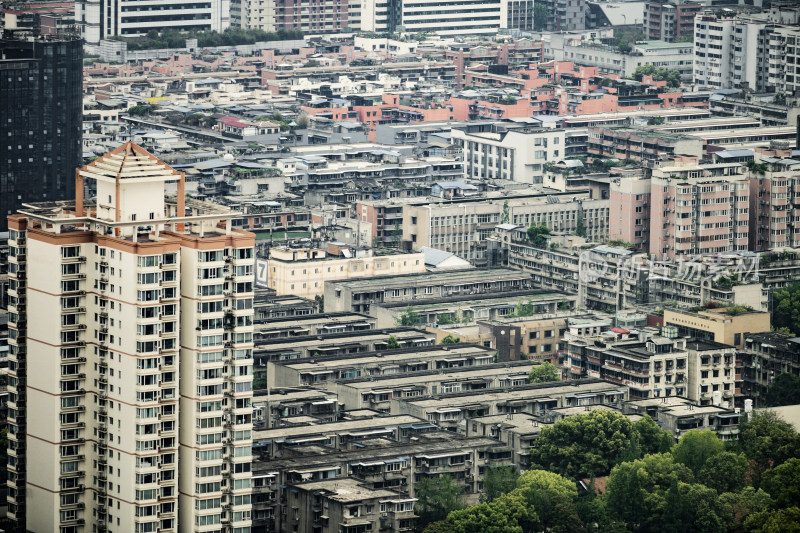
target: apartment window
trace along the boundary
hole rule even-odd
[[[68,246],[61,248],[61,257],[64,258],[78,257],[80,254],[80,246]]]
[[[161,256],[154,255],[152,256],[139,256],[137,259],[137,265],[140,267],[153,267],[158,266],[159,260]]]

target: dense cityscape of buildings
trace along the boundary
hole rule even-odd
[[[776,294],[800,281],[800,8],[790,2],[758,5],[686,0],[543,0],[338,2],[294,0],[127,1],[83,0],[71,3],[25,0],[0,4],[0,424],[8,436],[5,516],[0,526],[18,532],[366,533],[415,531],[420,482],[449,475],[473,504],[485,494],[488,468],[504,464],[525,472],[542,431],[566,418],[600,409],[636,420],[649,415],[677,441],[691,429],[710,429],[723,441],[738,439],[738,425],[760,407],[780,374],[800,375],[800,330],[776,324]],[[528,375],[547,364],[556,367],[555,380],[532,384]]]

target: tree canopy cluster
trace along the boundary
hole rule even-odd
[[[777,331],[789,334],[793,334],[800,333],[798,330],[798,324],[800,324],[800,284],[794,284],[788,287],[774,290],[772,294],[772,326]]]
[[[173,48],[185,48],[186,39],[196,38],[198,42],[198,47],[203,48],[249,44],[268,41],[294,40],[303,39],[303,32],[299,30],[289,30],[281,29],[274,32],[268,32],[258,29],[226,28],[223,32],[209,31],[184,32],[174,29],[167,29],[161,32],[154,30],[149,31],[145,37],[114,37],[114,39],[128,42],[128,51]]]
[[[639,81],[641,81],[645,75],[651,75],[654,81],[666,81],[668,87],[680,87],[681,83],[679,71],[662,67],[656,67],[649,64],[638,66],[634,72],[634,78]]]
[[[414,310],[412,306],[408,306],[395,320],[398,326],[402,326],[407,327],[415,326],[422,323],[422,319],[418,313]]]
[[[800,404],[800,377],[787,373],[782,373],[777,376],[768,388],[764,399],[766,406],[771,407]]]
[[[545,362],[532,368],[529,373],[529,383],[543,383],[557,381],[561,380],[561,373],[559,368],[548,361]]]
[[[571,533],[594,532],[637,533],[654,532],[755,533],[800,532],[800,435],[772,412],[759,413],[740,425],[740,440],[723,442],[710,430],[690,430],[677,443],[648,416],[635,422],[616,412],[597,410],[565,419],[544,430],[531,455],[532,469],[517,477],[514,467],[492,467],[485,474],[485,490],[480,504],[465,507],[458,483],[444,477],[437,494],[443,495],[436,513],[428,513],[430,494],[418,484],[421,525],[426,533],[518,533],[540,531]],[[577,490],[580,479],[589,490]]]
[[[548,238],[550,234],[550,229],[544,224],[536,225],[534,221],[527,230],[528,239],[534,247],[543,249],[546,248]]]

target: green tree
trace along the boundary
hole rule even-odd
[[[765,174],[768,168],[766,163],[758,163],[752,159],[747,161],[745,165],[748,170],[752,173],[759,174]]]
[[[720,494],[719,499],[721,503],[729,508],[732,515],[729,521],[729,530],[739,533],[738,532],[744,531],[744,525],[750,516],[766,510],[772,507],[773,503],[772,498],[762,489],[757,490],[752,487],[746,487],[742,491],[736,492],[728,492]]]
[[[585,226],[583,214],[582,209],[578,213],[577,217],[575,235],[581,237],[587,237],[587,231]]]
[[[557,367],[548,361],[546,361],[540,365],[536,365],[529,371],[529,383],[542,383],[562,380],[561,379],[561,372]]]
[[[509,493],[516,488],[519,476],[516,467],[512,465],[501,465],[497,466],[490,466],[486,467],[483,480],[484,490],[480,500],[487,502],[493,501],[499,497]]]
[[[697,474],[709,458],[723,451],[724,446],[715,433],[709,430],[694,429],[689,431],[681,437],[672,452],[676,462],[686,465],[693,473]]]
[[[150,114],[156,107],[152,105],[143,104],[139,104],[128,109],[126,113],[130,116],[140,116]]]
[[[453,526],[445,520],[430,523],[424,528],[423,533],[455,533]]]
[[[436,321],[438,325],[449,325],[455,323],[455,319],[451,313],[440,313],[442,314],[437,314]]]
[[[424,479],[415,484],[415,495],[418,500],[415,506],[415,512],[419,515],[418,527],[423,528],[433,522],[445,520],[452,511],[464,508],[464,487],[450,476],[446,475],[438,477]]]
[[[669,511],[674,508],[678,509],[680,513],[675,513],[673,520],[665,520],[667,526],[677,533],[687,531],[701,531],[705,533],[726,533],[730,520],[730,509],[721,502],[716,491],[699,483],[689,483],[677,482],[680,495],[680,500],[678,504],[673,506],[668,499],[667,504],[667,517],[671,516]]]
[[[606,498],[600,495],[598,495],[595,480],[591,479],[589,483],[588,489],[585,493],[581,493],[576,503],[576,510],[582,522],[588,526],[596,526],[592,528],[594,531],[613,532],[618,531],[616,523],[616,519],[607,509]],[[627,532],[622,523],[621,530]]]
[[[547,27],[548,23],[552,16],[552,12],[547,8],[546,4],[540,2],[538,3],[534,3],[533,14],[534,15],[533,20],[534,31],[543,31]]]
[[[788,287],[772,291],[772,326],[777,329],[780,328],[785,328],[796,333],[800,322],[800,284],[793,284]]]
[[[520,475],[516,482],[516,486],[523,491],[534,490],[547,493],[550,497],[554,499],[558,498],[573,501],[577,498],[578,494],[577,488],[574,482],[558,474],[544,470],[529,470]]]
[[[639,459],[643,456],[642,449],[640,443],[641,438],[637,432],[632,431],[627,445],[620,455],[617,459],[617,463],[630,462]]]
[[[554,473],[543,470],[528,470],[520,476],[517,482],[518,491],[525,499],[529,507],[535,509],[538,519],[535,530],[574,532],[576,533],[584,529],[576,508],[576,504],[578,493],[574,482]]]
[[[670,433],[661,429],[655,421],[649,416],[645,415],[632,425],[633,433],[638,435],[638,445],[643,455],[669,452],[673,445],[673,439]]]
[[[740,423],[739,445],[749,461],[749,472],[754,486],[759,487],[760,477],[763,472],[780,464],[793,457],[800,457],[800,437],[791,425],[783,420],[775,413],[771,411],[758,411],[753,414],[750,420]]]
[[[550,234],[550,229],[545,224],[537,225],[533,222],[527,231],[528,239],[534,247],[543,249],[546,248],[547,242],[547,238]]]
[[[394,335],[390,335],[388,339],[387,340],[387,349],[399,349],[401,346],[397,339]]]
[[[443,345],[447,345],[460,343],[460,338],[452,335],[447,335],[441,340],[440,344]]]
[[[394,247],[399,247],[400,242],[402,239],[402,231],[398,222],[394,224],[393,230],[391,236],[392,242]]]
[[[610,512],[636,530],[646,531],[650,525],[658,523],[662,521],[667,501],[671,499],[672,507],[679,506],[681,499],[678,481],[692,481],[692,475],[688,468],[676,462],[670,454],[653,454],[634,461],[620,463],[613,468],[606,484],[607,505]],[[679,514],[681,509],[673,509],[674,513]]]
[[[398,325],[402,326],[411,327],[418,325],[422,322],[421,318],[414,310],[412,306],[408,306],[399,316],[397,320]]]
[[[528,317],[534,315],[534,306],[532,301],[525,303],[520,299],[517,304],[513,313],[513,317]]]
[[[542,468],[573,479],[608,475],[623,450],[627,447],[632,430],[632,424],[629,418],[619,413],[602,409],[598,409],[588,413],[571,416],[542,429],[540,438],[536,440],[531,451],[532,468]]]
[[[503,205],[501,217],[500,221],[503,225],[509,223],[510,219],[510,211],[509,204],[508,200],[506,200]]]
[[[774,407],[788,405],[795,405],[800,403],[800,377],[787,373],[782,373],[775,378],[766,391],[765,402],[768,407]]]
[[[705,463],[698,472],[696,477],[699,482],[715,490],[720,493],[727,492],[737,492],[743,489],[746,483],[745,476],[747,468],[747,461],[744,454],[738,454],[730,452],[721,452],[708,458]]]
[[[775,511],[770,511],[766,510],[752,515],[745,523],[745,528],[752,533],[800,533],[800,507],[790,507],[792,508],[782,509]]]
[[[297,127],[300,129],[307,129],[310,124],[310,116],[306,113],[300,113],[296,120]]]
[[[514,493],[486,503],[479,504],[468,508],[451,512],[448,517],[448,522],[452,524],[455,533],[523,533],[523,528],[521,524],[535,521],[535,513],[518,494]]]
[[[762,479],[761,487],[774,498],[777,505],[781,507],[800,507],[800,458],[791,458],[782,464],[765,472]]]
[[[314,299],[318,306],[318,312],[320,313],[324,313],[324,295],[316,295]]]
[[[262,371],[254,370],[253,377],[253,386],[252,384],[254,390],[265,390],[267,387],[267,375],[266,371]]]
[[[680,87],[681,82],[679,71],[662,67],[657,68],[649,64],[638,66],[634,72],[634,78],[640,82],[643,78],[643,77],[648,75],[652,77],[654,81],[666,81],[668,87]]]

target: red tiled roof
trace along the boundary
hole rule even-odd
[[[222,123],[226,125],[239,128],[243,128],[252,125],[251,123],[238,118],[227,115],[217,118],[217,122]]]

